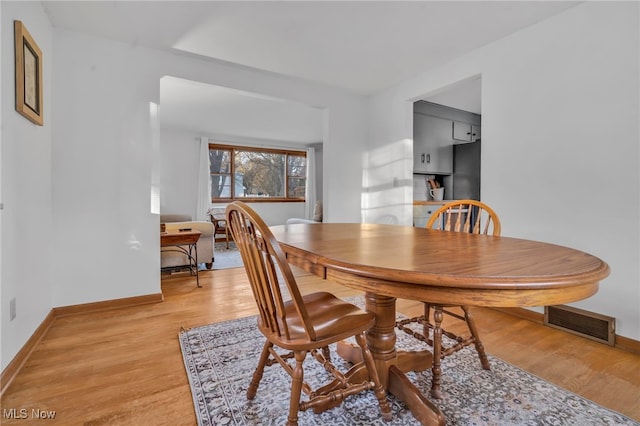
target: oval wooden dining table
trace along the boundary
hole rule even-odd
[[[600,281],[609,275],[609,266],[597,257],[575,249],[531,240],[441,231],[393,225],[342,223],[277,225],[270,228],[286,254],[289,263],[321,277],[365,292],[366,310],[376,314],[376,323],[367,334],[367,344],[374,357],[380,377],[386,389],[404,402],[422,424],[445,424],[443,413],[423,395],[406,376],[405,372],[426,370],[432,366],[431,351],[405,352],[395,350],[395,298],[408,299],[443,304],[495,307],[519,307],[563,304],[587,298],[596,293]],[[345,345],[337,351],[341,356],[356,361],[356,357]]]

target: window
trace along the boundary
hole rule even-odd
[[[227,202],[233,200],[256,201],[304,201],[306,186],[306,152],[211,144],[209,144],[209,160],[211,179],[211,194],[212,202]]]

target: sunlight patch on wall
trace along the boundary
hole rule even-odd
[[[154,158],[152,162],[151,177],[150,200],[150,213],[160,215],[160,182],[159,163],[160,137],[159,114],[159,105],[153,102],[149,102],[149,111],[151,131],[151,145],[152,147],[151,154]]]
[[[412,207],[412,190],[413,186],[412,175],[413,153],[412,140],[406,139],[381,147],[367,151],[363,157],[362,222],[367,223],[395,223],[405,225],[411,225]]]
[[[151,188],[150,200],[151,202],[150,206],[150,210],[152,214],[160,214],[160,190],[159,186],[155,185],[152,185]]]

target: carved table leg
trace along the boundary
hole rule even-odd
[[[371,293],[366,293],[365,299],[367,311],[372,313],[376,316],[376,321],[374,325],[367,333],[367,344],[373,355],[380,377],[383,387],[388,388],[389,374],[389,366],[397,364],[397,353],[395,347],[396,340],[395,327],[395,306],[396,298],[392,297],[382,296]]]
[[[433,398],[440,399],[442,398],[441,387],[441,363],[442,341],[442,326],[443,316],[442,307],[436,304],[434,311],[434,320],[433,343],[433,355],[432,378],[432,384],[430,393]]]

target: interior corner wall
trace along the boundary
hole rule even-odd
[[[618,335],[640,340],[640,269],[637,262],[640,257],[640,112],[639,101],[640,85],[639,4],[635,2],[584,2],[561,13],[373,96],[370,103],[368,151],[383,149],[412,136],[412,115],[408,104],[441,88],[475,75],[482,75],[482,198],[497,211],[503,225],[503,235],[544,241],[572,247],[594,254],[609,263],[612,275],[603,281],[597,294],[573,305],[616,318]],[[411,192],[403,202],[411,206]],[[413,164],[408,162],[407,169],[409,174]]]
[[[364,99],[356,99],[352,102],[335,104],[325,111],[323,147],[323,221],[330,222],[361,223],[361,218],[363,171],[366,131],[366,104]]]
[[[50,253],[52,237],[52,122],[52,60],[54,53],[52,39],[52,27],[39,2],[4,2],[0,3],[1,52],[2,120],[0,141],[1,157],[0,173],[1,191],[3,208],[0,213],[1,256],[0,260],[1,346],[1,370],[6,367],[53,307],[54,284],[51,275]],[[14,29],[13,20],[21,20],[42,51],[43,59],[43,127],[34,124],[15,111]],[[15,300],[16,318],[10,321],[10,300]]]
[[[54,233],[55,247],[53,273],[56,281],[55,306],[64,306],[160,293],[159,217],[151,210],[151,193],[155,177],[153,160],[155,156],[151,103],[159,101],[159,78],[153,67],[155,62],[146,49],[59,29],[54,29],[54,82],[57,95],[53,107],[53,131]]]
[[[161,129],[160,138],[160,208],[161,214],[187,214],[194,218],[196,217],[196,191],[189,191],[185,188],[197,188],[198,182],[198,171],[200,142],[200,136],[194,132],[184,132]]]
[[[413,191],[413,103],[402,99],[390,101],[387,97],[387,91],[382,94],[371,98],[368,107],[368,128],[367,145],[365,151],[365,166],[363,176],[363,199],[362,220],[366,223],[395,223],[412,227],[413,219],[412,195]]]

